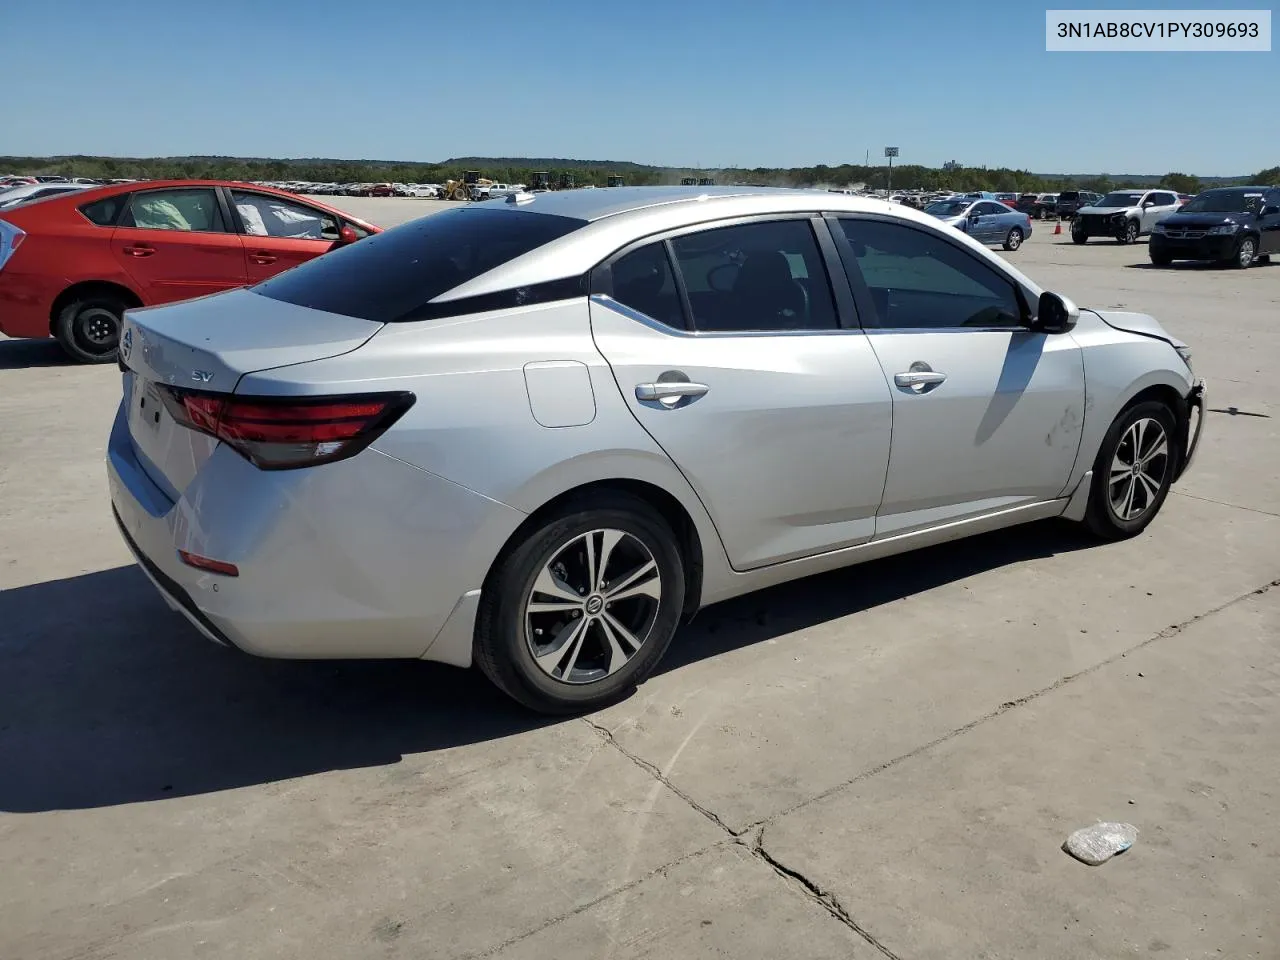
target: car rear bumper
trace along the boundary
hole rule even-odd
[[[1220,235],[1195,238],[1171,238],[1159,233],[1153,233],[1150,238],[1149,251],[1154,256],[1162,256],[1176,260],[1216,260],[1229,259],[1234,255],[1238,241],[1238,235]]]
[[[282,658],[429,658],[466,666],[470,658],[470,624],[457,624],[457,609],[475,609],[462,600],[480,589],[493,558],[526,515],[371,448],[346,461],[293,471],[261,472],[225,446],[217,448],[176,502],[165,495],[138,464],[123,408],[117,415],[108,445],[107,469],[112,507],[125,541],[168,604],[185,615],[206,637],[255,655]],[[196,569],[179,560],[179,550],[236,565],[240,575],[231,577]],[[443,650],[435,642],[448,621],[451,647]]]

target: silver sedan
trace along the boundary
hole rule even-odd
[[[654,670],[683,620],[706,605],[798,577],[1027,521],[1067,516],[1104,538],[1132,537],[1150,524],[1196,448],[1204,394],[1186,347],[1144,314],[1079,309],[934,217],[882,201],[821,192],[736,188],[618,188],[529,194],[432,215],[350,245],[248,289],[127,314],[121,342],[123,396],[108,443],[109,492],[122,534],[163,597],[213,641],[275,658],[409,657],[480,668],[502,689],[534,710],[587,710],[623,697]]]

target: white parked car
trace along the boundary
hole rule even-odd
[[[1131,243],[1150,233],[1157,222],[1177,212],[1181,204],[1175,192],[1163,189],[1130,189],[1113,191],[1095,203],[1079,209],[1072,220],[1071,237],[1076,244],[1085,244],[1090,237],[1108,237],[1122,243]]]

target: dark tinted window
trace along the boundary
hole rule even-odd
[[[666,325],[683,329],[685,324],[681,302],[665,246],[660,241],[637,249],[616,260],[610,268],[613,298],[622,304]]]
[[[1211,190],[1194,197],[1181,207],[1180,213],[1211,213],[1215,212],[1238,213],[1256,209],[1262,195],[1262,190]]]
[[[924,230],[880,221],[842,220],[841,224],[876,307],[878,326],[891,329],[1010,326],[1019,325],[1022,311],[1012,282],[952,243]]]
[[[675,238],[671,244],[688,293],[694,328],[705,331],[767,331],[835,329],[838,325],[829,282],[811,225],[805,220],[786,220],[717,228]]]
[[[128,194],[124,195],[107,197],[79,207],[80,212],[93,223],[100,226],[113,226],[121,210],[128,201]]]
[[[257,294],[297,305],[378,322],[421,319],[426,315],[417,312],[434,298],[486,272],[586,225],[586,221],[558,216],[477,206],[427,216],[333,251],[250,288]]]
[[[1002,204],[994,202],[984,202],[976,205],[975,212],[981,215],[1000,215],[1010,212],[1010,208]]]

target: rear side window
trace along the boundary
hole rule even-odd
[[[250,288],[259,295],[300,306],[381,323],[422,319],[430,312],[422,310],[433,298],[586,225],[584,220],[523,211],[495,210],[476,207],[457,209],[424,217],[333,251]]]
[[[169,230],[185,232],[227,232],[215,191],[208,188],[181,188],[177,189],[146,191],[134,194],[121,226],[145,229]]]
[[[94,224],[101,226],[113,226],[116,222],[121,211],[128,201],[129,194],[107,197],[79,207],[79,211]]]

